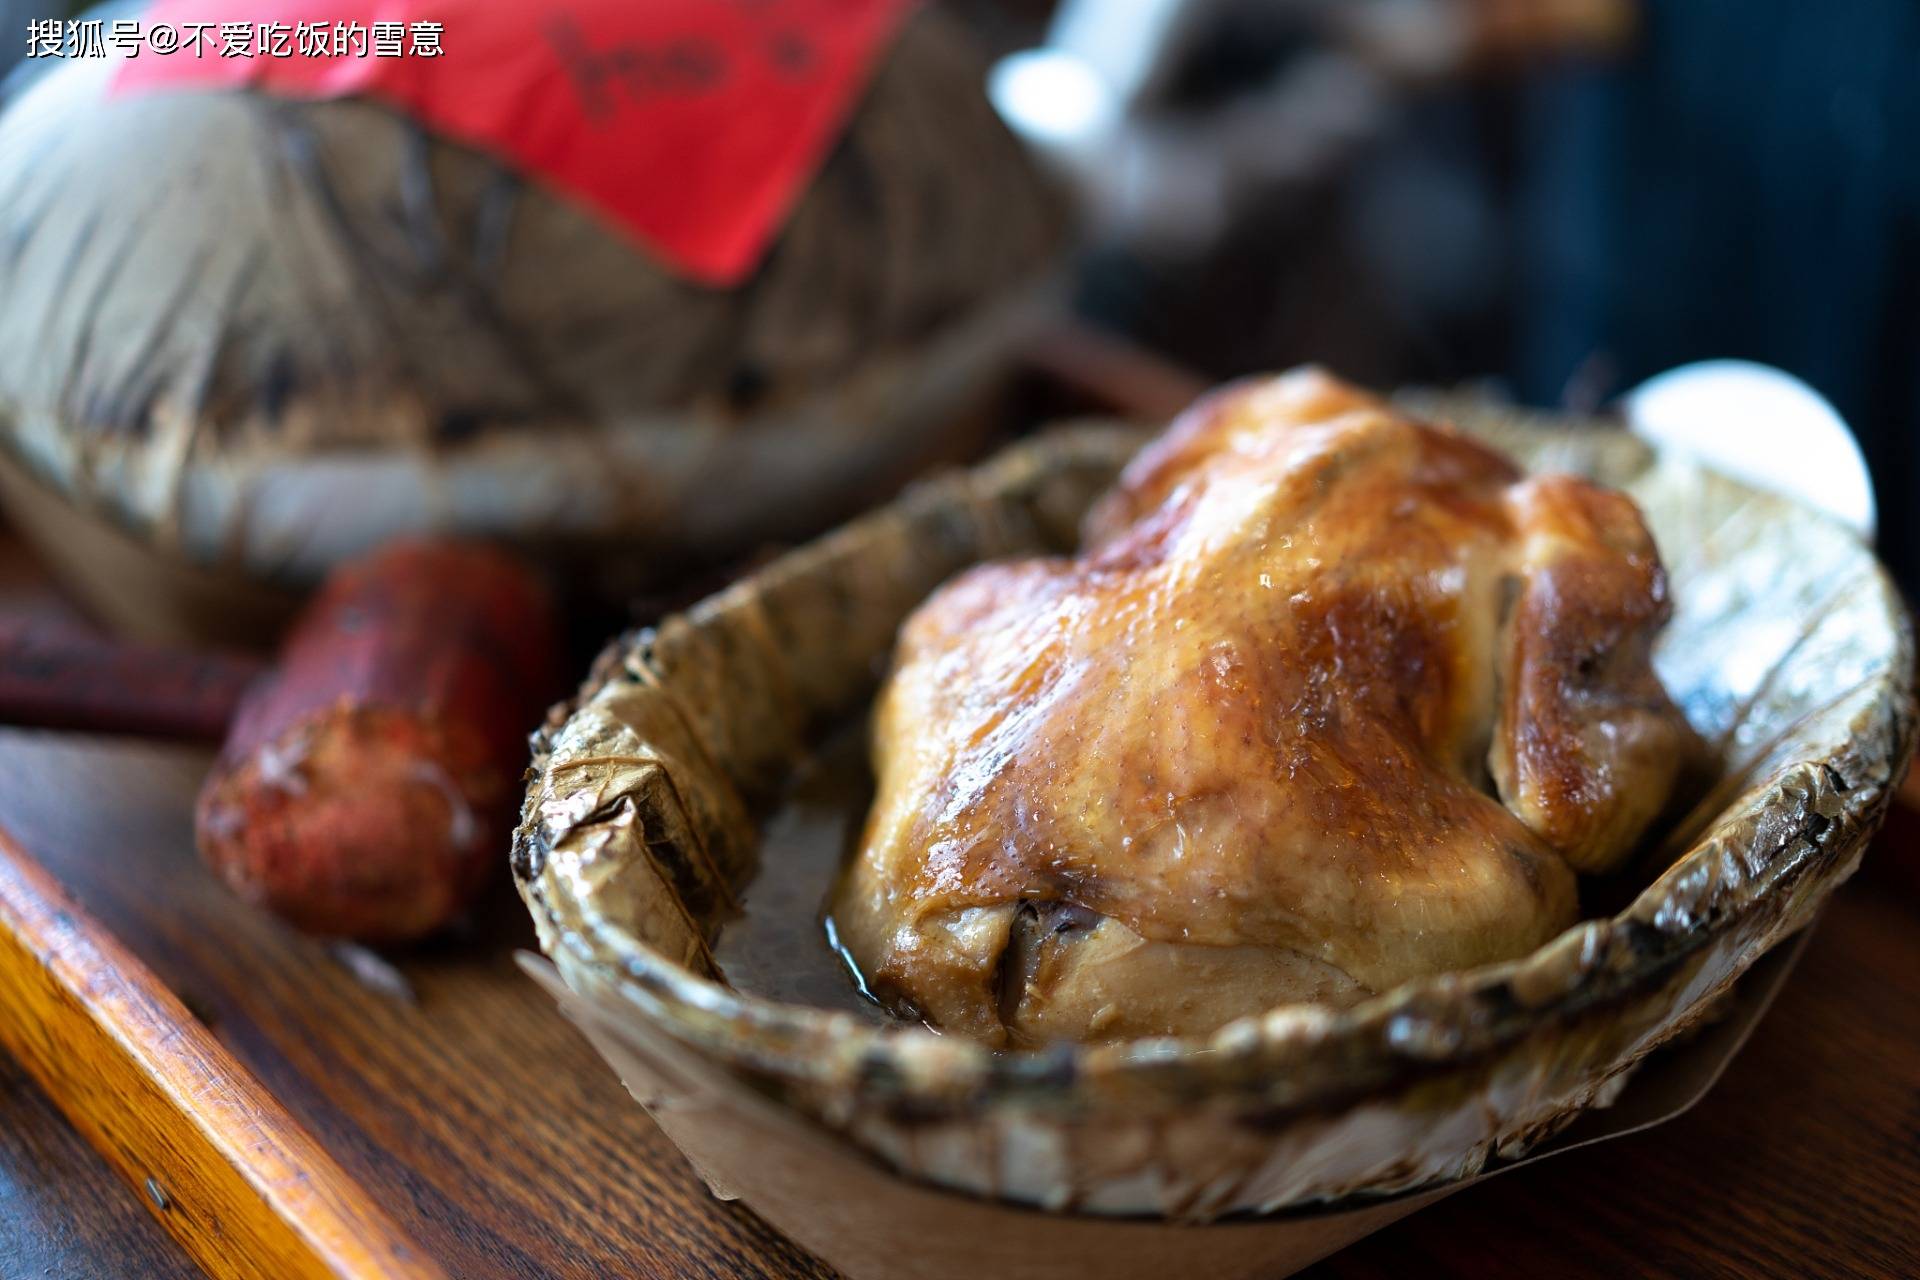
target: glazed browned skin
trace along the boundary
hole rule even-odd
[[[983,565],[944,587],[907,622],[875,722],[876,807],[833,909],[844,940],[877,991],[939,1025],[998,1045],[1206,1031],[1237,1015],[1300,999],[1347,1004],[1409,978],[1515,956],[1543,943],[1576,918],[1575,873],[1615,863],[1665,803],[1692,739],[1649,668],[1648,644],[1668,613],[1663,575],[1650,538],[1628,499],[1563,476],[1526,481],[1502,456],[1451,432],[1421,424],[1311,369],[1227,388],[1201,401],[1140,456],[1089,519],[1081,556]]]

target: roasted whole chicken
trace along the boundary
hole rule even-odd
[[[905,625],[873,725],[877,794],[862,840],[830,906],[842,943],[874,992],[902,1012],[997,1046],[1209,1032],[1232,1018],[1298,1000],[1346,1006],[1408,979],[1522,955],[1577,919],[1577,876],[1617,867],[1670,801],[1699,744],[1652,671],[1649,646],[1670,612],[1664,570],[1639,512],[1626,496],[1565,475],[1526,478],[1502,455],[1446,428],[1425,424],[1315,369],[1235,384],[1202,399],[1141,454],[1087,519],[1080,555],[980,565],[941,588]]]

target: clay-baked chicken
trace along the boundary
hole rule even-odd
[[[1521,955],[1576,919],[1576,873],[1614,866],[1666,804],[1695,740],[1651,671],[1648,646],[1669,613],[1663,569],[1637,510],[1625,496],[1567,476],[1526,479],[1498,453],[1445,429],[1422,424],[1316,370],[1229,386],[1198,403],[1139,457],[1089,518],[1080,556],[981,565],[942,588],[906,624],[874,724],[877,796],[863,839],[831,906],[840,937],[877,995],[941,1027],[997,1045],[1205,1032],[1236,1016],[1296,1000],[1349,1004],[1408,978]]]

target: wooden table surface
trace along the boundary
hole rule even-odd
[[[0,812],[17,835],[161,975],[455,1276],[806,1276],[826,1274],[743,1210],[715,1202],[608,1073],[491,941],[439,947],[402,959],[417,1004],[369,992],[319,947],[231,904],[189,856],[187,798],[206,757],[193,750],[0,732]],[[1890,855],[1920,846],[1920,818],[1898,812],[1863,874],[1839,893],[1774,1009],[1706,1102],[1672,1124],[1473,1188],[1338,1255],[1310,1273],[1321,1277],[1432,1276],[1920,1276],[1920,910]],[[48,1280],[191,1275],[192,1266],[15,1068],[0,1064],[0,1276]],[[525,941],[510,899],[482,929]]]
[[[526,915],[503,882],[466,937],[396,957],[413,998],[373,991],[324,947],[238,905],[203,872],[191,849],[191,798],[209,757],[198,749],[0,729],[0,823],[163,981],[425,1249],[459,1280],[554,1277],[824,1277],[830,1274],[744,1210],[716,1202],[586,1044],[513,964],[512,950],[532,945]],[[1778,1277],[1920,1276],[1920,876],[1920,815],[1898,809],[1860,875],[1837,895],[1775,1007],[1709,1098],[1666,1127],[1556,1159],[1461,1193],[1341,1253],[1308,1273],[1321,1278],[1569,1276]],[[0,1280],[191,1276],[195,1268],[14,1064],[0,1056]],[[45,589],[0,543],[0,611]]]

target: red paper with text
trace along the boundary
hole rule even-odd
[[[731,285],[751,274],[840,133],[914,0],[583,0],[551,6],[463,0],[159,0],[140,17],[143,33],[160,24],[212,23],[198,56],[184,49],[163,56],[144,46],[117,70],[114,93],[229,86],[300,98],[361,96],[393,105],[438,132],[496,155],[610,218],[672,269],[707,284]],[[300,56],[289,32],[288,56],[264,56],[256,29],[253,57],[223,56],[217,23],[326,25],[408,23],[403,56],[376,56],[370,35],[357,44],[363,55]],[[438,57],[414,54],[413,23],[440,23]]]

